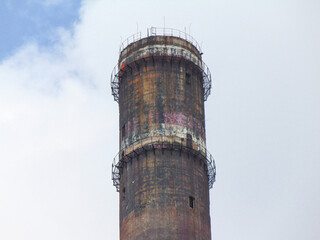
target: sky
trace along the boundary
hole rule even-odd
[[[111,163],[118,150],[118,106],[111,95],[110,84],[110,74],[118,60],[119,46],[122,40],[138,31],[145,35],[147,27],[156,26],[161,27],[165,26],[187,31],[201,44],[205,63],[209,66],[213,77],[213,90],[205,105],[206,114],[207,148],[215,157],[217,168],[217,177],[215,185],[210,191],[210,205],[212,240],[281,240],[320,239],[320,110],[320,14],[320,2],[316,0],[252,0],[146,1],[84,0],[80,1],[44,0],[4,0],[0,7],[0,131],[0,239],[9,240],[75,239],[79,240],[96,239],[119,239],[118,195],[111,182]]]

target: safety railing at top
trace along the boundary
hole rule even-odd
[[[148,31],[148,36],[169,36],[178,37],[183,39],[195,46],[199,51],[201,54],[202,52],[201,47],[198,43],[191,35],[187,33],[176,29],[170,28],[164,28],[152,27],[146,31]]]
[[[130,36],[125,40],[121,43],[119,50],[119,54],[121,53],[123,49],[127,47],[129,45],[141,39],[141,32],[138,32]]]
[[[170,36],[182,38],[196,47],[201,54],[202,52],[201,47],[197,41],[189,34],[183,31],[171,28],[166,28],[152,27],[147,29],[147,37],[152,36]],[[141,39],[143,37],[142,36],[141,32],[137,32],[137,33],[130,36],[120,44],[119,53],[119,55],[122,51],[124,49],[129,45]]]
[[[177,52],[169,55],[179,57],[183,57],[197,65],[201,70],[203,77],[204,101],[206,101],[211,92],[212,82],[211,74],[209,69],[206,65],[201,59],[195,58],[190,55],[185,55],[181,52]],[[202,52],[201,47],[195,39],[191,35],[179,30],[170,28],[162,28],[152,27],[147,29],[147,37],[154,36],[172,36],[181,38],[191,43],[198,49],[201,54]],[[120,84],[118,63],[114,68],[111,74],[111,84],[112,94],[116,102],[119,102],[119,92]],[[141,32],[132,35],[122,42],[120,46],[119,54],[129,45],[135,42],[140,40],[142,37]],[[151,52],[151,49],[146,50]],[[133,61],[134,59],[130,59]]]
[[[215,161],[212,155],[207,150],[204,146],[200,146],[199,144],[195,144],[197,148],[190,146],[185,145],[183,140],[181,138],[174,136],[161,136],[157,137],[149,137],[139,140],[135,142],[130,145],[130,150],[126,151],[127,146],[122,148],[114,158],[112,166],[112,176],[113,184],[119,192],[121,173],[120,169],[124,167],[128,160],[142,153],[147,151],[151,151],[157,149],[164,149],[180,151],[187,152],[196,156],[206,163],[207,169],[206,167],[207,172],[209,189],[212,188],[215,181],[216,174],[216,170]]]

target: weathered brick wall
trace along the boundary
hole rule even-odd
[[[201,57],[196,48],[185,40],[173,37],[148,37],[128,46],[122,53],[119,60],[119,66],[122,70],[120,76],[119,108],[120,112],[120,146],[124,155],[133,150],[133,145],[137,140],[160,136],[164,139],[174,136],[179,139],[181,144],[197,150],[205,148],[204,96],[201,70],[200,72]],[[209,208],[209,195],[208,178],[206,170],[206,163],[195,156],[184,152],[157,148],[156,150],[131,158],[121,171],[120,188],[120,240],[155,239],[196,239],[207,240],[211,239]],[[194,206],[190,208],[190,196],[194,201]],[[191,146],[188,142],[187,137],[191,138]]]
[[[185,153],[174,151],[157,149],[155,152],[149,152],[131,160],[123,170],[120,188],[120,224],[121,240],[128,239],[182,239],[186,240],[190,239],[206,240],[210,239],[209,193],[204,163],[198,159]],[[189,207],[189,196],[194,197],[194,208]]]

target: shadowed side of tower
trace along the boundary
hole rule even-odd
[[[211,239],[209,208],[209,188],[213,185],[215,174],[214,161],[206,149],[204,106],[204,101],[210,93],[211,81],[210,74],[205,68],[201,58],[201,54],[197,47],[189,41],[179,37],[154,34],[145,38],[135,41],[127,46],[121,51],[116,74],[112,76],[114,97],[119,103],[120,151],[113,166],[113,182],[120,194],[120,240],[157,239],[192,239],[207,240]]]

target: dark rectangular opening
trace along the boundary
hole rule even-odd
[[[126,137],[125,136],[125,123],[122,127],[121,134],[122,132],[122,138]]]
[[[188,72],[186,72],[186,83],[189,84],[191,83],[191,74]]]
[[[192,138],[191,134],[187,134],[187,146],[188,148],[192,148]]]
[[[189,206],[190,208],[194,208],[194,204],[195,198],[191,196],[189,196]]]
[[[123,187],[122,192],[123,193],[122,195],[123,201],[125,198],[125,194],[126,190],[125,187]]]

